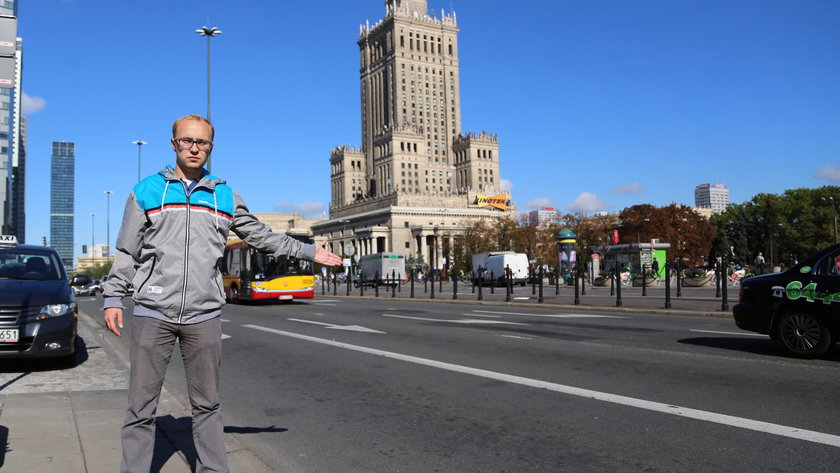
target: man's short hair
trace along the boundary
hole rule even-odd
[[[189,114],[178,119],[173,123],[172,130],[172,137],[176,138],[175,134],[177,127],[182,121],[187,120],[195,120],[200,121],[206,123],[210,127],[211,133],[211,139],[214,139],[215,132],[213,124],[208,120],[200,115],[194,114]]]

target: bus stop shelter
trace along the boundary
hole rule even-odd
[[[665,267],[667,260],[667,250],[672,246],[668,243],[655,242],[643,243],[623,244],[604,246],[591,246],[593,253],[600,255],[597,259],[602,267],[593,269],[596,274],[602,271],[612,271],[617,265],[622,271],[628,267],[632,273],[640,273],[643,265],[649,272],[655,259],[657,261],[659,270],[655,277],[664,277]]]

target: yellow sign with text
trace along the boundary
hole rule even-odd
[[[510,204],[510,195],[506,193],[493,196],[488,196],[481,194],[476,194],[476,204],[480,207],[492,206],[501,210],[507,210],[507,208]]]

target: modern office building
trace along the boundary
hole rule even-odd
[[[528,220],[530,225],[537,226],[547,226],[559,223],[559,212],[555,209],[551,207],[545,207],[541,209],[531,210],[528,214]]]
[[[74,246],[74,204],[75,160],[75,144],[70,142],[52,142],[50,208],[50,246],[57,250],[63,262],[68,269],[73,268]]]
[[[501,189],[499,137],[488,133],[461,132],[460,74],[457,21],[454,12],[448,15],[442,10],[439,19],[429,14],[426,0],[387,0],[385,18],[372,26],[368,23],[361,26],[357,43],[360,49],[361,147],[339,146],[331,151],[331,190],[330,219],[312,226],[314,235],[327,237],[332,252],[364,254],[387,251],[422,257],[434,267],[439,267],[453,248],[454,238],[474,222],[483,219],[497,220],[514,212],[508,193]]]
[[[700,184],[695,189],[695,207],[700,208],[711,208],[713,213],[720,213],[726,210],[730,203],[729,190],[722,184]]]

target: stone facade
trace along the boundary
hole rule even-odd
[[[442,11],[439,19],[429,14],[426,0],[387,0],[385,18],[373,25],[366,24],[360,27],[360,86],[362,111],[361,124],[362,145],[358,148],[339,146],[330,152],[331,190],[330,219],[312,226],[313,235],[328,238],[331,250],[340,254],[348,242],[361,255],[383,251],[403,252],[408,256],[424,255],[425,261],[438,268],[454,246],[454,237],[476,221],[511,216],[515,210],[501,189],[498,135],[461,131],[457,16]],[[480,203],[480,195],[497,196],[508,205],[502,210]]]

